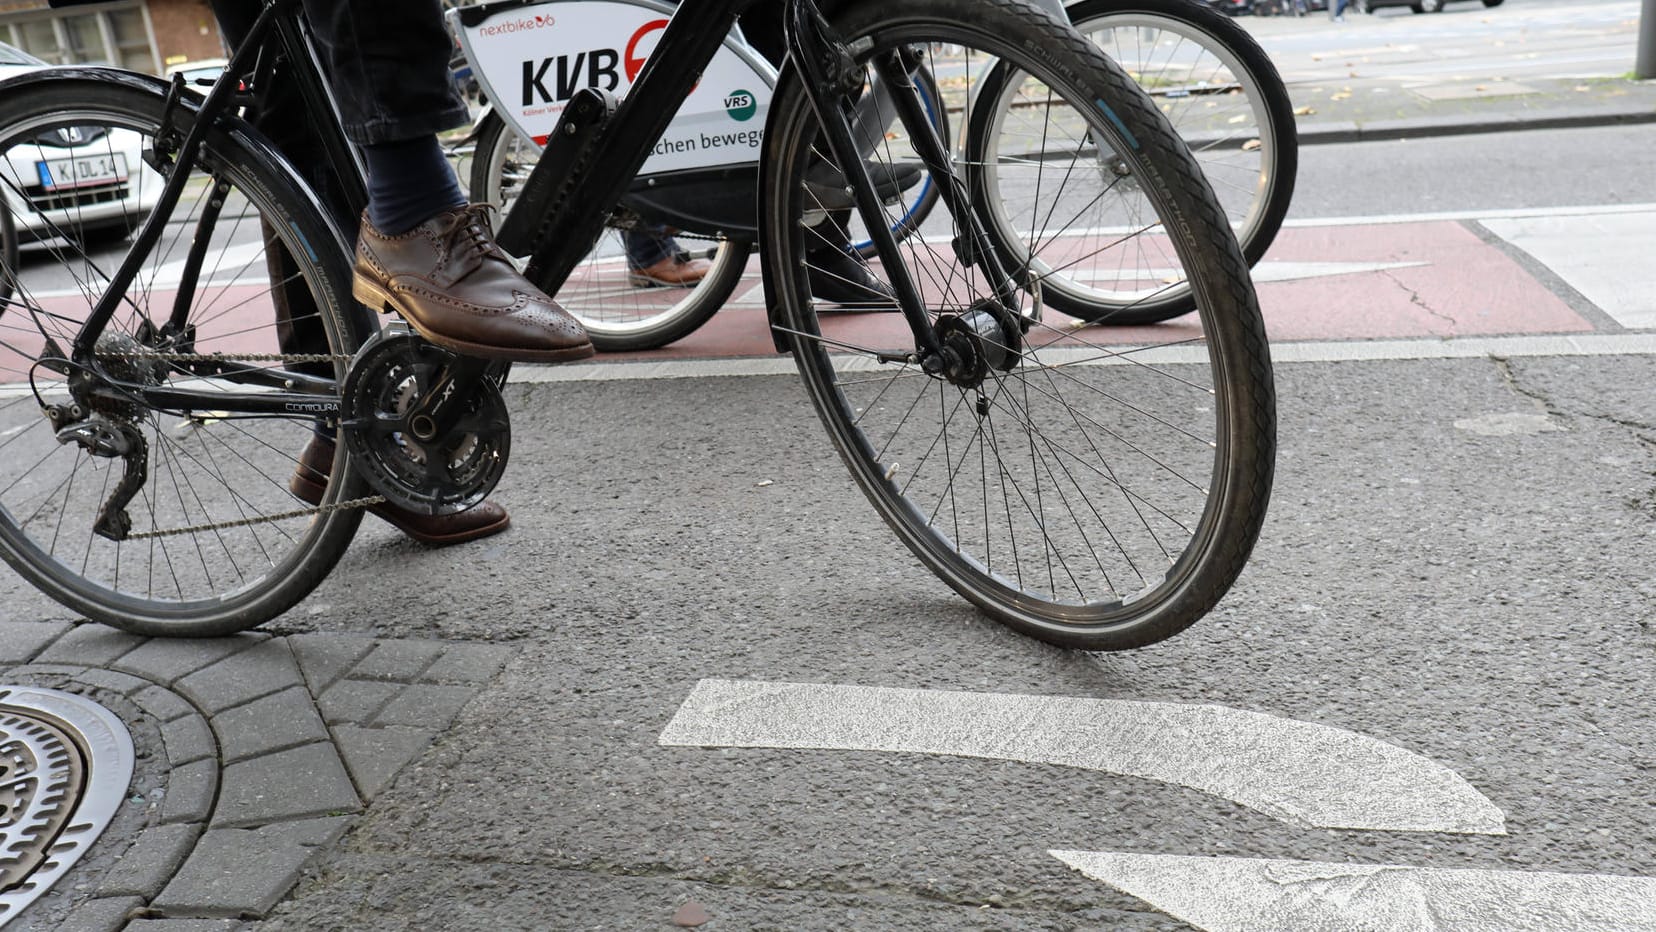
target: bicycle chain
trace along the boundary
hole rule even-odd
[[[387,502],[384,496],[372,495],[341,502],[263,516],[193,526],[128,533],[126,540],[137,540],[197,533],[266,523],[318,514],[326,514],[345,509],[367,507]]]
[[[96,353],[95,357],[101,359],[111,359],[172,362],[213,362],[236,361],[306,363],[338,362],[348,364],[354,357],[349,354],[239,354],[214,353],[206,354],[161,352],[157,351],[140,353]]]
[[[128,533],[126,539],[137,540],[206,532],[316,515],[325,515],[343,509],[369,507],[387,502],[383,495],[371,495],[331,504],[292,510],[275,514],[190,526]],[[206,354],[157,352],[119,354],[97,353],[96,358],[133,361],[190,362],[221,362],[232,361],[302,363],[348,363],[355,357],[347,354],[234,354],[216,353]]]

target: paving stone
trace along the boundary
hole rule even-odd
[[[247,923],[236,919],[145,919],[132,922],[125,926],[124,932],[236,932],[250,928]]]
[[[145,829],[104,877],[98,891],[101,896],[138,896],[147,899],[155,896],[177,872],[193,848],[201,830],[197,824],[175,824],[157,826]]]
[[[121,896],[89,900],[75,907],[69,914],[62,927],[80,932],[116,932],[126,926],[128,917],[133,910],[142,908],[145,904],[143,899],[135,896]]]
[[[445,729],[464,706],[478,691],[476,687],[460,686],[414,685],[406,688],[380,711],[373,721],[379,725],[403,725]]]
[[[204,719],[198,715],[181,718],[164,724],[161,729],[169,765],[176,767],[195,761],[218,756],[218,747],[211,730]]]
[[[355,820],[352,815],[331,817],[273,824],[259,830],[261,835],[285,840],[297,844],[312,847],[331,845],[340,838]]]
[[[134,694],[132,698],[144,711],[162,722],[167,722],[187,715],[198,714],[195,707],[172,691],[153,685]]]
[[[232,637],[203,639],[157,638],[142,645],[110,665],[112,669],[146,677],[158,683],[169,684],[184,676],[269,639],[269,635],[261,633],[244,633]]]
[[[123,695],[130,695],[152,685],[148,680],[126,674],[97,669],[91,669],[75,676],[74,679],[78,682]]]
[[[513,652],[513,648],[502,645],[462,643],[451,643],[446,646],[442,654],[417,678],[422,682],[485,684],[492,680],[501,670]]]
[[[8,671],[8,676],[17,677],[72,678],[86,672],[89,668],[81,665],[42,663],[36,663],[16,667]]]
[[[373,651],[350,671],[352,679],[370,679],[412,682],[444,651],[445,643],[437,641],[380,641]]]
[[[161,824],[171,824],[183,822],[205,822],[210,815],[217,790],[220,764],[216,759],[206,759],[171,769],[168,775],[162,807]]]
[[[354,636],[306,634],[291,636],[288,640],[313,694],[319,696],[345,674],[374,647],[375,641],[370,638]]]
[[[296,882],[302,867],[316,849],[296,843],[280,834],[256,830],[214,829],[204,834],[184,866],[150,906],[167,913],[213,916],[250,916],[262,918]]]
[[[394,683],[347,680],[335,684],[319,697],[318,704],[325,721],[330,724],[345,722],[365,723],[371,721],[374,715],[403,689],[402,685]]]
[[[38,622],[9,622],[0,625],[0,663],[17,664],[29,662],[48,645],[71,628],[70,624],[61,622],[46,623]]]
[[[213,720],[213,726],[220,739],[223,760],[227,763],[317,741],[328,740],[329,734],[306,688],[295,687],[218,714]]]
[[[221,660],[178,680],[176,685],[178,690],[211,713],[215,713],[290,687],[303,685],[303,680],[285,639],[272,639]]]
[[[345,724],[334,728],[335,738],[342,757],[364,799],[370,802],[379,795],[397,773],[424,750],[438,734],[437,730],[399,727],[365,728],[355,725]]]
[[[34,658],[37,663],[61,663],[103,667],[145,642],[143,638],[94,623],[83,623],[67,632]]]
[[[361,805],[347,772],[332,743],[324,742],[257,757],[225,766],[223,773],[223,784],[213,821],[214,828],[251,826],[321,815],[358,811]]]

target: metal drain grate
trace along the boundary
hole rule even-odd
[[[0,687],[0,925],[6,924],[63,876],[107,826],[119,807],[133,774],[134,756],[130,735],[117,716],[87,698],[70,693],[29,687]]]

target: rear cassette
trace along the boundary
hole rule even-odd
[[[409,331],[405,325],[394,324],[369,340],[357,353],[346,376],[341,399],[341,429],[357,470],[372,489],[399,507],[422,514],[441,515],[464,511],[480,503],[494,489],[508,462],[511,428],[497,378],[483,377],[466,393],[458,419],[448,431],[436,433],[410,415],[461,357],[428,342]]]

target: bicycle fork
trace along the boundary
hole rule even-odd
[[[871,61],[878,80],[889,92],[897,114],[916,153],[928,171],[955,223],[954,251],[964,265],[978,267],[994,288],[994,300],[978,302],[964,314],[940,316],[935,326],[883,211],[852,131],[858,120],[855,96],[862,91],[865,74],[812,0],[795,0],[786,24],[789,53],[805,77],[804,86],[832,156],[841,168],[913,336],[923,370],[962,385],[980,384],[989,367],[1010,371],[1021,357],[1022,337],[1032,323],[1018,311],[1020,289],[1000,258],[974,209],[962,179],[955,173],[950,155],[927,116],[911,74],[920,61],[913,49],[886,49],[875,54]]]

